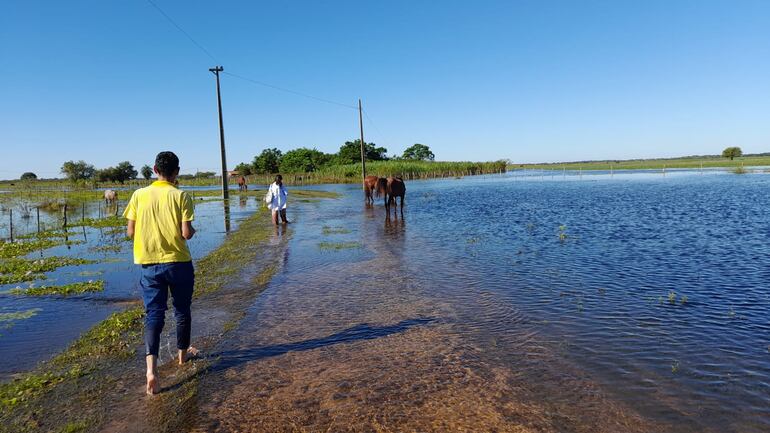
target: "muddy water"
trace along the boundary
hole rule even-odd
[[[409,183],[406,218],[387,221],[381,205],[364,208],[356,187],[340,187],[346,198],[295,209],[289,252],[281,272],[250,308],[240,328],[218,349],[218,360],[202,383],[195,431],[661,431],[767,431],[770,369],[767,353],[768,293],[763,274],[767,220],[760,217],[768,176],[614,176],[586,182],[504,177]],[[720,234],[741,227],[731,238]]]

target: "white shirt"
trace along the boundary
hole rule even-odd
[[[284,185],[279,186],[275,182],[270,185],[269,189],[272,199],[268,206],[269,209],[273,210],[286,209],[287,197],[288,193]]]

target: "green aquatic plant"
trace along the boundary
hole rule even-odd
[[[568,237],[568,234],[566,233],[567,227],[566,225],[560,225],[558,228],[559,232],[558,237],[559,235],[559,240],[562,242],[566,241]]]
[[[71,237],[75,234],[73,233],[62,230],[49,230],[38,232],[30,233],[17,237],[20,239],[54,239]]]
[[[675,304],[677,296],[675,292],[674,291],[670,291],[668,295],[668,300],[669,304]]]
[[[24,320],[31,318],[37,315],[42,310],[39,308],[35,308],[31,309],[17,312],[5,313],[0,313],[0,330],[4,329],[8,329],[14,326],[17,321]]]
[[[112,215],[104,218],[87,218],[79,221],[75,221],[69,225],[75,227],[79,227],[84,226],[98,228],[117,227],[126,226],[127,220],[121,216]]]
[[[346,249],[351,249],[360,248],[361,244],[357,242],[322,242],[318,244],[319,249],[324,250],[332,250],[336,251]]]
[[[86,282],[81,282],[55,286],[48,286],[32,287],[25,289],[19,288],[11,289],[8,293],[15,295],[37,296],[58,295],[66,296],[92,292],[104,291],[104,280],[90,280]]]
[[[323,226],[322,231],[323,235],[342,234],[346,234],[351,233],[351,230],[341,227],[340,227]]]
[[[675,360],[671,365],[671,371],[672,373],[676,373],[679,371],[680,367],[680,362],[677,360]]]
[[[749,171],[742,166],[737,166],[731,170],[733,174],[739,174],[737,175],[747,174],[748,172]]]
[[[54,256],[35,260],[22,259],[18,258],[0,259],[0,284],[10,284],[46,278],[43,272],[49,272],[61,267],[68,266],[96,263],[95,261],[78,258]]]
[[[687,295],[682,295],[680,299],[680,304],[683,305],[687,303],[688,302],[688,298]]]
[[[11,242],[5,241],[0,244],[0,258],[10,258],[23,256],[31,252],[51,248],[63,244],[63,242],[51,239],[36,239],[38,240],[21,241]]]

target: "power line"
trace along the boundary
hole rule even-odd
[[[183,34],[197,47],[217,64],[220,63],[216,57],[214,56],[200,44],[188,33],[179,25],[167,14],[158,6],[151,0],[146,1],[151,5],[171,23],[175,27]]]
[[[358,107],[322,98],[274,85],[227,72],[223,72],[223,74],[227,75],[255,84],[288,93],[300,96],[322,102],[335,105],[340,106],[351,109],[358,110]]]

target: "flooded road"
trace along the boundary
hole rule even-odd
[[[202,381],[194,431],[390,431],[761,432],[770,427],[767,342],[768,290],[761,277],[768,247],[755,242],[768,231],[741,231],[735,237],[719,236],[719,246],[710,243],[718,231],[711,224],[735,211],[746,217],[721,226],[748,225],[760,230],[765,224],[753,207],[770,178],[719,175],[664,178],[640,175],[629,179],[619,176],[595,182],[564,182],[504,177],[409,183],[405,219],[386,220],[381,203],[367,209],[356,186],[336,187],[346,198],[309,205],[290,211],[292,237],[282,270],[248,310],[239,328],[222,344],[209,374]],[[734,266],[725,279],[724,268],[710,269],[706,263],[726,260]],[[478,197],[482,206],[467,206],[468,196]],[[764,260],[744,262],[733,254]],[[729,294],[732,302],[717,304]]]

